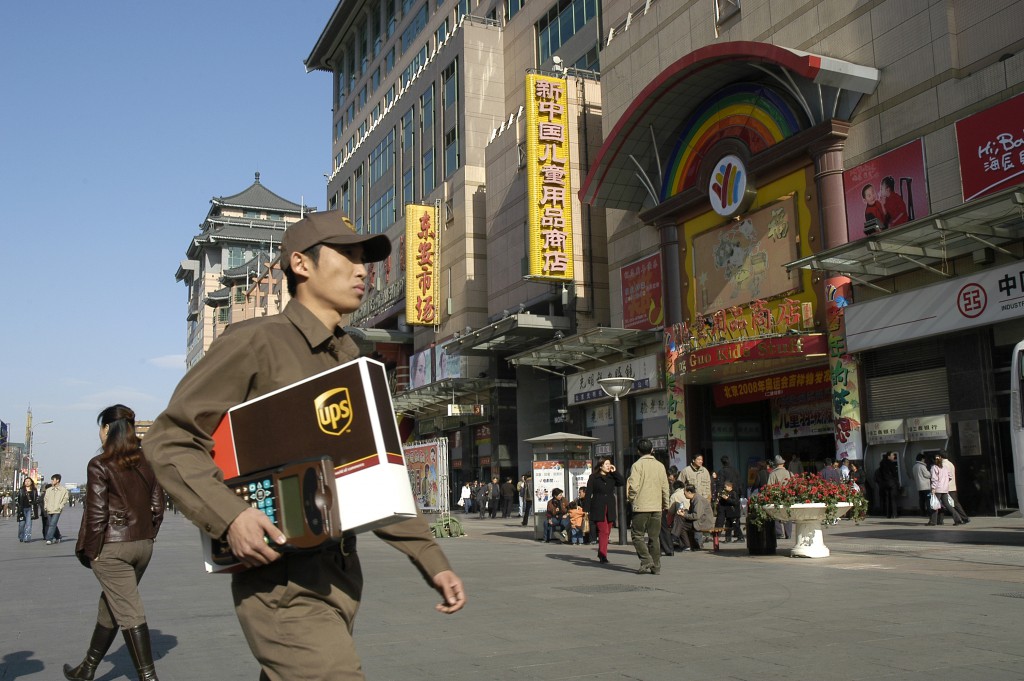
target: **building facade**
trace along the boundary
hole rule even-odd
[[[316,209],[289,201],[275,194],[263,185],[257,171],[253,184],[237,194],[211,198],[208,214],[200,226],[200,233],[192,239],[175,275],[176,280],[184,283],[188,291],[186,368],[193,366],[205,353],[215,338],[230,322],[267,314],[269,295],[280,295],[280,275],[276,279],[278,286],[261,297],[247,297],[252,282],[268,271],[272,261],[276,260],[283,233],[287,226]]]
[[[597,455],[650,438],[668,463],[682,467],[698,453],[714,468],[723,456],[750,473],[773,455],[784,455],[795,469],[815,470],[834,457],[864,459],[870,478],[883,451],[898,451],[907,481],[903,505],[915,506],[908,473],[916,455],[946,450],[956,462],[967,511],[995,513],[1017,507],[1008,420],[1009,349],[1020,337],[1013,270],[1021,256],[1018,127],[1024,64],[1017,51],[1024,2],[970,3],[950,0],[838,2],[567,0],[368,0],[340,2],[306,60],[306,67],[331,73],[334,101],[327,206],[350,215],[360,231],[390,234],[395,252],[372,271],[373,289],[352,323],[394,373],[395,404],[412,439],[446,438],[453,482],[523,473],[531,466],[530,439],[561,430],[595,438]],[[943,323],[914,327],[896,312],[937,305],[944,300]],[[601,385],[610,376],[634,379],[619,411]],[[983,299],[998,301],[1002,315],[974,314]]]
[[[1019,285],[1021,202],[1018,140],[1024,140],[1017,116],[1024,101],[1024,59],[1018,52],[1023,3],[908,2],[714,3],[604,3],[605,8],[633,6],[627,21],[608,28],[601,60],[606,139],[581,191],[581,200],[607,209],[613,326],[626,314],[616,307],[629,265],[646,256],[661,256],[666,311],[666,352],[671,454],[678,463],[703,453],[706,460],[729,455],[742,471],[778,453],[807,471],[836,456],[864,460],[870,479],[884,451],[900,455],[904,508],[917,509],[910,470],[917,456],[946,451],[956,463],[960,494],[968,512],[1001,513],[1017,507],[1009,417],[1009,353],[1023,331],[1014,299]]]

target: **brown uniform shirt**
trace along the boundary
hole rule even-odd
[[[230,408],[359,357],[357,345],[339,327],[333,332],[296,300],[291,300],[282,314],[234,323],[211,346],[205,356],[189,370],[176,389],[165,411],[157,418],[145,437],[145,453],[162,486],[191,521],[212,537],[222,537],[231,523],[248,506],[222,483],[223,475],[212,460],[213,432]],[[427,577],[451,568],[423,518],[419,516],[375,531],[377,535],[409,556]]]

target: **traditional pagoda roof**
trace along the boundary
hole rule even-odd
[[[270,256],[264,251],[259,251],[256,255],[241,265],[233,268],[226,268],[222,273],[220,278],[221,282],[226,284],[230,281],[235,280],[244,279],[249,275],[258,273],[261,264],[269,260]]]
[[[244,190],[234,195],[223,197],[213,197],[210,202],[215,206],[226,206],[236,208],[261,209],[265,210],[286,212],[315,211],[315,207],[304,207],[281,197],[263,186],[260,181],[260,173],[256,171],[254,183]]]
[[[228,287],[224,287],[208,294],[205,299],[206,306],[214,307],[218,307],[230,301],[230,295],[231,289]]]
[[[197,258],[200,252],[206,247],[217,242],[226,243],[245,243],[266,244],[273,250],[279,247],[285,230],[280,227],[275,228],[256,225],[244,226],[237,224],[217,225],[192,239],[186,254],[191,258]]]

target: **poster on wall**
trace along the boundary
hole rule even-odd
[[[438,439],[403,448],[412,489],[418,508],[422,511],[435,511],[439,509],[440,498],[439,471],[439,449],[442,443]]]
[[[696,310],[704,314],[733,307],[757,299],[767,298],[795,290],[799,287],[799,274],[797,270],[790,272],[780,265],[796,259],[798,255],[796,212],[793,196],[789,196],[738,221],[732,221],[698,235],[693,238],[693,271],[698,273],[694,286]]]
[[[661,329],[664,322],[664,306],[662,288],[662,256],[659,252],[640,259],[621,268],[620,273],[623,320],[623,328],[643,330]]]
[[[435,348],[434,353],[434,380],[440,381],[451,378],[462,378],[466,374],[463,370],[464,359],[460,354],[449,353],[449,348],[454,348],[454,343],[446,343]]]
[[[830,387],[826,386],[824,390],[803,394],[784,395],[771,400],[771,409],[773,424],[773,440],[831,434],[834,427],[832,415],[831,394]]]
[[[1013,186],[1021,182],[1024,175],[1024,95],[1019,95],[1001,103],[956,122],[955,126],[963,197],[964,202]]]
[[[431,356],[431,349],[427,349],[415,354],[410,359],[409,384],[410,389],[416,389],[433,382],[433,364]]]
[[[534,512],[538,515],[543,514],[547,507],[547,503],[552,497],[552,490],[558,488],[564,491],[565,479],[564,463],[560,461],[535,461],[533,465],[534,501]]]
[[[585,488],[592,471],[592,465],[590,461],[571,460],[568,464],[569,483],[566,492],[566,497],[567,503],[578,498],[580,488]]]
[[[923,142],[920,138],[845,171],[843,175],[844,195],[846,209],[849,242],[928,216],[930,209],[926,178]]]

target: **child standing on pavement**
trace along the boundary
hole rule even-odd
[[[583,527],[585,514],[584,509],[575,500],[568,505],[568,513],[571,531],[571,543],[575,545],[583,543],[584,533]]]

